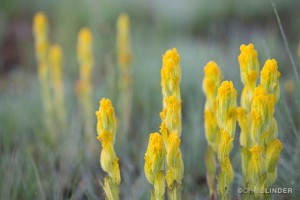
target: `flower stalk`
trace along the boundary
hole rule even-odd
[[[97,130],[98,134],[97,138],[100,142],[102,146],[102,149],[100,157],[100,164],[102,168],[108,175],[104,180],[104,184],[102,184],[107,200],[119,200],[119,189],[118,187],[121,181],[119,166],[119,162],[118,164],[119,159],[116,155],[114,148],[116,129],[116,120],[115,116],[114,109],[110,100],[103,98],[100,102],[100,106],[98,111],[96,111],[97,121]]]
[[[92,47],[93,43],[93,37],[91,32],[89,28],[85,27],[79,31],[78,37],[77,50],[77,55],[78,61],[80,68],[79,79],[76,85],[76,90],[82,113],[84,125],[84,136],[85,140],[89,145],[89,146],[93,152],[95,148],[94,137],[94,130],[93,109],[92,94],[93,90],[91,77],[94,60]]]
[[[161,135],[158,133],[151,133],[149,139],[148,147],[144,157],[145,161],[145,164],[144,169],[146,177],[149,183],[153,184],[153,190],[151,193],[151,199],[156,200],[162,200],[164,199],[165,191],[165,183],[164,170],[165,158],[166,152],[163,139]]]
[[[121,128],[120,128],[123,132],[122,137],[122,141],[126,140],[126,136],[129,132],[130,124],[131,113],[132,103],[132,75],[131,71],[132,55],[131,49],[130,28],[130,17],[125,13],[121,13],[118,18],[116,23],[117,33],[117,39],[116,37],[117,45],[117,59],[119,70],[118,69],[119,85],[119,109],[121,114],[120,118],[121,124],[120,122]]]
[[[237,92],[234,87],[232,82],[227,81],[223,81],[219,87],[216,99],[216,117],[218,125],[221,131],[221,139],[220,143],[218,147],[218,160],[220,164],[220,170],[218,176],[218,192],[220,199],[230,199],[230,190],[232,182],[234,177],[234,173],[229,156],[233,146],[233,143],[236,126],[236,119],[237,105],[236,100],[237,96]]]
[[[62,62],[63,56],[61,48],[59,45],[55,44],[50,47],[49,52],[49,62],[50,72],[52,84],[54,98],[53,99],[55,115],[59,122],[61,127],[63,127],[66,123],[66,113],[64,103],[64,86],[63,81]]]
[[[166,150],[166,179],[168,190],[168,197],[170,200],[181,199],[181,188],[182,180],[184,172],[184,166],[182,158],[182,154],[180,149],[181,123],[181,107],[180,88],[179,86],[181,74],[180,69],[180,57],[175,48],[167,51],[163,57],[162,61],[163,65],[161,71],[161,81],[163,100],[163,110],[160,115],[162,122],[161,126],[160,131],[163,137]]]
[[[48,20],[44,12],[39,12],[34,16],[33,25],[33,31],[35,43],[35,48],[36,58],[38,66],[38,76],[40,84],[41,93],[44,111],[45,113],[45,123],[48,130],[53,133],[54,132],[53,111],[53,104],[51,98],[51,91],[49,79],[49,66],[47,60],[49,44],[48,39]]]
[[[202,83],[203,91],[206,96],[205,108],[204,113],[204,120],[205,134],[208,145],[207,150],[205,154],[205,161],[207,173],[206,177],[208,186],[209,187],[210,199],[214,199],[216,183],[215,181],[216,177],[216,168],[217,170],[216,156],[221,138],[221,135],[219,127],[217,123],[216,116],[216,100],[217,92],[222,76],[221,72],[217,64],[213,61],[209,61],[204,68],[204,72],[205,76]]]

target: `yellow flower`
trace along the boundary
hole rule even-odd
[[[254,145],[250,150],[250,160],[248,166],[248,172],[249,178],[253,181],[251,182],[255,183],[257,182],[260,175],[264,172],[265,168],[264,157],[263,159],[261,148],[260,149],[259,145]]]
[[[168,50],[163,57],[163,65],[161,71],[161,80],[162,92],[164,100],[165,101],[165,98],[170,96],[174,96],[176,99],[180,99],[180,95],[179,84],[181,75],[179,62],[180,58],[179,54],[177,52],[176,48],[171,49],[173,50]],[[165,107],[166,102],[164,102],[163,102]]]
[[[146,152],[145,155],[145,168],[144,166],[146,176],[149,182],[153,184],[154,178],[156,174],[159,171],[163,169],[165,156],[166,152],[164,145],[164,142],[162,136],[158,133],[151,133],[149,139],[148,147]]]
[[[166,126],[166,124],[164,120],[163,120],[160,126],[160,131],[159,131],[162,135],[164,139],[164,141],[167,141],[167,139],[170,133]]]
[[[167,160],[168,166],[172,167],[176,167],[176,163],[178,154],[181,141],[177,134],[175,133],[171,133],[168,138],[167,141]]]
[[[229,156],[230,151],[231,151],[233,146],[233,142],[234,138],[229,135],[225,130],[222,130],[221,133],[221,141],[219,145],[218,152],[218,159],[219,161],[223,161],[225,158]]]
[[[270,123],[273,118],[274,111],[275,99],[273,94],[268,95],[266,91],[262,86],[258,86],[257,88],[256,86],[254,93],[251,108],[251,119],[252,123],[251,128],[251,136],[252,140],[256,143],[259,143],[260,138],[261,134],[265,132],[270,126]]]
[[[277,62],[275,59],[267,59],[265,63],[263,68],[261,71],[261,77],[260,75],[261,83],[262,87],[266,90],[268,94],[274,94],[276,99],[276,103],[278,101],[280,94],[279,82],[278,81],[280,76],[280,72],[276,69],[278,69]]]
[[[205,77],[204,77],[202,85],[203,86],[203,90],[207,98],[205,106],[206,109],[208,109],[212,110],[214,106],[215,98],[217,94],[217,90],[219,86],[222,76],[221,72],[217,64],[213,61],[209,61],[204,68]]]
[[[259,64],[257,52],[254,48],[254,45],[252,44],[247,45],[242,44],[240,47],[240,51],[241,51],[240,55],[238,56],[238,60],[240,65],[241,77],[241,79],[244,84],[244,85],[248,85],[253,88],[255,85],[259,72]]]
[[[166,146],[167,154],[166,163],[167,161],[168,170],[166,179],[169,187],[173,183],[171,182],[176,181],[180,184],[183,176],[184,169],[180,147],[181,140],[180,139],[176,133],[171,133],[168,138]]]
[[[278,130],[277,123],[274,117],[273,117],[269,127],[260,137],[260,142],[263,143],[268,146],[272,141],[278,137]]]
[[[100,157],[100,163],[103,170],[108,173],[111,173],[112,169],[113,171],[113,166],[116,156],[116,155],[113,148],[113,144],[111,143],[102,143],[102,149]]]
[[[236,104],[237,92],[233,86],[233,83],[228,81],[223,81],[221,85],[218,90],[218,93],[216,99],[216,105],[217,107],[216,112],[216,116],[218,124],[220,128],[225,130],[232,138],[233,136],[235,131],[236,121]]]
[[[103,98],[102,100],[101,98],[100,104],[99,111],[96,111],[96,115],[98,120],[97,127],[98,134],[102,133],[104,131],[108,131],[111,135],[112,133],[113,143],[114,141],[116,129],[116,122],[115,118],[114,109],[110,100],[108,99]]]
[[[275,139],[267,146],[266,153],[266,167],[267,167],[269,172],[273,172],[274,171],[277,164],[278,158],[279,160],[279,155],[282,149],[282,144],[279,139]]]
[[[112,105],[110,100],[103,98],[100,102],[100,106],[98,111],[96,111],[97,119],[98,119],[97,126],[98,137],[96,138],[101,142],[102,148],[100,159],[100,164],[103,170],[109,174],[104,180],[104,185],[102,185],[106,195],[106,199],[110,200],[114,200],[119,199],[119,194],[118,185],[120,184],[121,180],[119,165],[119,158],[117,157],[113,146],[115,137],[116,125],[114,113],[114,109]]]
[[[163,60],[163,63],[170,59],[173,60],[174,64],[174,65],[178,66],[180,61],[180,55],[178,53],[176,48],[171,49],[173,50],[170,49],[166,51],[164,56],[163,57],[162,62]]]
[[[234,177],[234,173],[230,160],[228,156],[226,156],[220,163],[221,169],[219,174],[218,183],[218,191],[220,196],[226,195],[225,194],[229,191],[230,191],[231,182],[232,182]]]
[[[176,133],[177,133],[180,138],[181,132],[181,100],[176,99],[174,96],[171,96],[166,99],[167,108],[166,106],[166,113],[165,120],[166,126],[171,133],[175,132]]]
[[[216,151],[221,139],[220,129],[219,129],[216,118],[215,114],[208,110],[207,109],[204,113],[204,117],[205,135],[208,142],[214,149],[214,151]]]
[[[251,107],[251,103],[252,101],[254,88],[249,88],[249,86],[248,85],[244,85],[244,87],[242,91],[241,98],[241,104],[242,108],[243,108],[248,112],[250,111]]]
[[[240,108],[237,109],[237,117],[239,124],[241,128],[240,141],[240,145],[246,147],[250,147],[251,143],[250,133],[249,128],[250,127],[248,117],[246,112],[245,109],[244,109],[240,107]]]
[[[109,174],[109,176],[113,179],[115,183],[119,185],[121,181],[120,171],[119,166],[119,162],[118,164],[119,158],[117,157],[116,156],[113,162],[112,170]]]
[[[164,198],[165,190],[165,180],[164,171],[160,171],[155,175],[154,180],[154,194],[157,199],[162,199]]]

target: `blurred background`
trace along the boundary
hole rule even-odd
[[[205,176],[204,152],[207,146],[204,134],[203,121],[204,96],[202,90],[203,68],[209,60],[214,60],[219,64],[224,76],[224,80],[232,80],[240,95],[242,86],[237,58],[241,44],[253,43],[259,55],[260,67],[269,58],[275,58],[278,62],[280,76],[281,96],[275,111],[279,130],[279,137],[283,142],[283,150],[279,161],[278,178],[273,187],[293,188],[293,194],[274,195],[274,199],[296,199],[300,194],[300,174],[299,170],[300,158],[300,100],[299,81],[295,75],[300,63],[300,12],[300,0],[274,0],[287,40],[291,54],[289,55],[271,2],[258,0],[247,1],[231,0],[195,0],[183,1],[152,0],[148,1],[128,0],[121,1],[71,0],[44,0],[36,1],[0,0],[0,183],[1,199],[104,199],[102,189],[99,183],[106,176],[99,164],[101,145],[96,139],[96,115],[94,118],[96,153],[88,151],[88,145],[82,138],[84,134],[82,116],[74,87],[79,76],[79,65],[77,61],[77,36],[80,29],[85,26],[90,28],[94,36],[93,49],[95,59],[92,76],[93,90],[92,97],[93,112],[99,109],[99,99],[105,97],[111,99],[116,109],[116,117],[121,116],[122,110],[118,108],[118,86],[116,46],[116,20],[121,13],[127,13],[130,18],[132,61],[131,67],[132,77],[132,94],[129,125],[125,140],[116,142],[116,152],[119,157],[122,177],[121,188],[121,199],[149,199],[150,187],[144,175],[144,155],[147,146],[149,133],[159,131],[161,104],[162,100],[160,82],[161,57],[166,50],[176,47],[180,55],[182,76],[181,87],[183,119],[182,148],[185,171],[183,193],[184,199],[209,199]],[[67,119],[64,129],[53,132],[47,131],[43,119],[44,115],[36,62],[32,27],[33,17],[39,11],[43,11],[49,18],[49,41],[61,45],[63,53],[63,73]],[[235,140],[235,147],[231,154],[235,175],[232,193],[237,197],[236,188],[242,185],[239,148],[239,128]],[[49,137],[55,135],[56,140],[49,143]],[[118,129],[116,135],[126,132]]]

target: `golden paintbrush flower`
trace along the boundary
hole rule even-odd
[[[115,138],[116,126],[116,122],[115,118],[114,109],[110,100],[103,98],[100,102],[100,106],[98,111],[96,111],[97,121],[98,119],[97,125],[97,129],[98,135],[97,139],[101,142],[102,148],[100,159],[100,163],[103,170],[109,174],[105,179],[103,187],[106,195],[106,199],[113,200],[119,199],[119,193],[118,186],[120,183],[121,179],[118,161],[120,159],[116,155],[113,147]]]
[[[166,101],[167,107],[165,115],[165,118],[166,126],[171,133],[175,133],[174,132],[180,137],[181,133],[181,100],[176,99],[174,96],[171,96],[166,99]]]
[[[97,125],[97,131],[100,135],[103,131],[108,131],[112,136],[112,142],[114,143],[115,138],[116,126],[116,121],[114,111],[114,109],[110,100],[108,99],[103,98],[100,102],[100,107],[99,111],[96,112],[97,120],[98,120]]]
[[[252,98],[257,79],[259,75],[259,64],[257,52],[254,48],[253,44],[246,45],[242,44],[240,47],[240,51],[241,51],[240,55],[238,56],[238,60],[240,65],[240,69],[241,79],[244,85],[244,86],[241,97],[241,106],[247,111],[245,112],[249,112]]]
[[[218,190],[220,197],[220,199],[227,199],[226,195],[225,194],[229,191],[232,180],[233,182],[234,176],[234,172],[228,155],[220,163],[220,170],[218,180]]]
[[[275,139],[269,144],[266,150],[266,158],[265,156],[266,162],[266,166],[269,172],[270,171],[274,171],[278,160],[279,159],[279,155],[283,147],[282,148],[282,144],[279,139]]]
[[[208,147],[205,156],[205,160],[206,168],[208,172],[206,177],[210,192],[210,196],[213,197],[215,190],[215,181],[216,163],[215,159],[218,149],[221,138],[220,129],[217,123],[216,114],[216,99],[217,93],[222,76],[221,71],[218,66],[216,62],[212,61],[209,61],[204,68],[204,73],[205,75],[202,84],[202,88],[206,98],[204,116],[205,135],[208,143]]]
[[[260,75],[261,82],[261,86],[265,89],[268,94],[274,94],[275,96],[276,102],[278,101],[280,94],[280,90],[278,81],[280,76],[280,72],[276,69],[278,69],[277,62],[275,59],[269,59],[265,62],[264,66],[261,71],[261,77]]]
[[[163,109],[160,115],[162,121],[160,131],[163,137],[166,150],[166,180],[168,188],[168,195],[170,199],[181,199],[181,182],[183,177],[184,167],[180,147],[181,125],[181,107],[180,88],[179,86],[181,73],[180,70],[180,57],[175,47],[171,50],[167,50],[164,55],[162,59],[161,80],[162,91],[163,99]]]
[[[252,139],[256,144],[260,144],[260,138],[261,134],[265,132],[270,126],[270,122],[272,121],[274,112],[275,98],[273,94],[268,95],[266,91],[263,87],[259,86],[255,88],[255,90],[251,106],[251,131],[250,135]]]
[[[277,177],[277,163],[279,159],[279,156],[283,147],[282,148],[282,144],[279,139],[274,139],[267,147],[265,156],[266,158],[266,166],[268,173],[268,175],[265,183],[266,187],[270,187],[275,181]]]
[[[202,84],[203,92],[205,93],[206,97],[205,109],[209,109],[209,110],[213,111],[214,107],[215,99],[220,82],[222,78],[222,75],[220,70],[217,64],[213,61],[209,61],[204,68],[204,73],[205,75]]]
[[[257,51],[254,49],[254,45],[252,44],[248,44],[247,46],[243,44],[240,47],[240,55],[238,56],[238,60],[240,65],[241,77],[242,82],[246,85],[253,86],[251,87],[255,86],[256,80],[259,74],[259,64]]]
[[[236,126],[236,104],[237,92],[233,86],[233,83],[228,81],[223,81],[221,85],[218,90],[218,93],[216,99],[216,105],[217,107],[216,112],[216,116],[218,124],[221,129],[223,129],[233,138]]]
[[[149,183],[153,184],[154,188],[152,192],[152,196],[151,198],[159,200],[164,198],[165,189],[164,168],[164,163],[166,152],[164,144],[163,137],[158,133],[151,133],[149,139],[148,147],[144,157],[145,161],[144,169],[146,177]]]
[[[177,52],[176,48],[171,49],[173,50],[168,50],[163,57],[162,61],[161,78],[161,82],[163,98],[163,104],[165,108],[166,106],[166,102],[167,97],[172,96],[173,96],[177,99],[180,100],[180,92],[179,85],[181,77],[180,63],[180,57],[178,53]]]
[[[219,177],[218,192],[221,199],[227,199],[229,194],[231,183],[233,179],[234,175],[233,169],[232,169],[229,157],[230,152],[232,148],[232,144],[234,137],[236,125],[237,111],[236,103],[237,93],[231,81],[223,81],[218,89],[218,92],[216,98],[216,118],[221,131],[221,140],[218,149],[218,159],[220,163],[221,168],[218,177]]]
[[[214,151],[216,152],[221,139],[220,129],[217,123],[216,117],[214,112],[207,110],[205,110],[204,115],[204,121],[205,133],[206,139],[209,145],[211,145]]]
[[[233,142],[234,138],[229,135],[226,131],[222,130],[221,135],[221,141],[219,145],[218,152],[218,158],[220,161],[224,160],[226,156],[229,156],[229,154],[231,151],[233,146]]]
[[[254,145],[250,150],[251,157],[250,158],[249,162],[248,171],[249,179],[253,181],[250,182],[255,183],[258,181],[259,176],[263,173],[265,169],[265,165],[263,156],[262,152],[263,153],[259,145]]]
[[[238,108],[237,111],[237,119],[241,128],[241,130],[243,133],[243,134],[241,133],[240,138],[240,142],[241,146],[247,147],[251,146],[250,134],[250,125],[246,111],[242,108]]]

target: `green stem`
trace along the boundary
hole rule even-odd
[[[174,182],[171,187],[168,188],[168,199],[171,200],[181,200],[181,185],[178,183]]]

